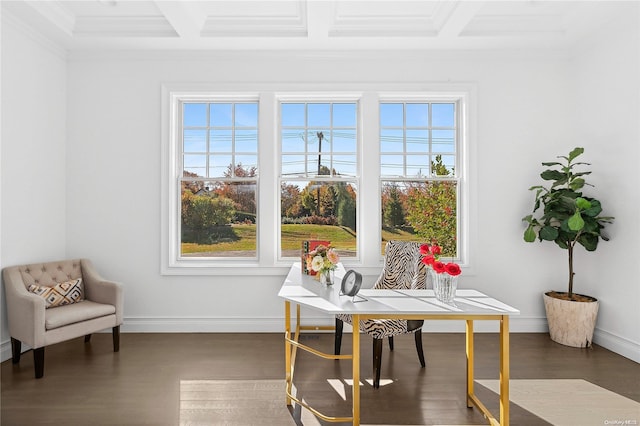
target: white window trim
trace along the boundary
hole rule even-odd
[[[286,275],[291,263],[291,258],[279,259],[279,228],[272,225],[280,222],[279,190],[279,169],[280,161],[278,103],[283,100],[310,100],[310,96],[320,99],[336,101],[341,94],[346,99],[360,96],[358,148],[358,170],[360,182],[358,188],[358,248],[359,258],[345,265],[356,268],[365,275],[378,273],[383,261],[379,251],[381,227],[380,214],[372,215],[371,210],[380,211],[379,182],[379,168],[367,166],[379,162],[379,117],[378,102],[392,99],[415,100],[459,99],[460,151],[457,160],[461,173],[459,234],[463,236],[460,246],[460,262],[465,276],[475,275],[473,261],[477,252],[478,211],[477,206],[477,142],[476,138],[477,90],[475,83],[426,83],[422,82],[380,83],[353,83],[331,84],[332,91],[323,91],[327,86],[321,83],[286,83],[166,84],[161,87],[161,181],[160,207],[161,217],[160,244],[161,258],[160,267],[162,275]],[[244,96],[259,98],[259,127],[258,228],[258,260],[249,262],[193,259],[179,260],[176,255],[177,220],[180,208],[173,178],[176,174],[175,153],[177,137],[174,125],[176,117],[175,102],[180,97],[189,97],[195,100],[214,97],[232,100]],[[377,232],[361,232],[362,229],[375,229]]]

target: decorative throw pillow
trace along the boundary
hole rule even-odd
[[[84,294],[82,284],[82,278],[76,279],[57,284],[51,287],[44,286],[40,286],[33,284],[29,286],[28,291],[40,296],[44,298],[46,303],[46,308],[49,308],[58,306],[71,304],[82,301],[84,298]]]

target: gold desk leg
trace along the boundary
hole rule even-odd
[[[510,367],[509,362],[509,315],[503,315],[500,324],[500,424],[503,426],[509,426],[509,371]]]
[[[473,320],[466,320],[466,338],[467,378],[467,408],[473,408],[472,396],[474,396],[474,329]]]
[[[352,335],[352,374],[353,378],[352,397],[352,408],[353,426],[360,426],[360,385],[359,387],[360,379],[360,337],[359,330],[360,316],[355,313],[352,317],[353,330]]]
[[[285,301],[285,366],[286,396],[286,405],[291,406],[292,404],[292,399],[287,395],[290,395],[292,390],[291,359],[291,353],[292,347],[289,341],[291,337],[291,326],[290,303],[289,301]]]

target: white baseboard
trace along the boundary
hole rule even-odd
[[[132,317],[125,319],[121,329],[122,333],[253,333],[259,332],[270,333],[278,333],[283,331],[284,318],[225,318],[203,317],[176,317],[170,318]],[[636,362],[640,362],[640,345],[606,331],[595,328],[594,343],[630,359]],[[515,316],[510,318],[510,333],[548,333],[547,320],[543,317],[531,317]],[[464,321],[438,321],[426,321],[423,330],[428,333],[445,332],[461,333],[465,331]],[[302,325],[315,325],[319,326],[334,325],[333,317],[322,316],[312,317],[307,315],[303,319]],[[499,332],[499,327],[496,321],[474,321],[474,332]],[[3,362],[11,358],[11,348],[10,339],[0,343],[0,357]],[[350,327],[346,323],[344,332],[351,332]],[[28,346],[23,343],[23,351],[28,350]],[[112,330],[104,330],[110,333]]]
[[[599,329],[596,327],[593,339],[594,343],[620,355],[630,359],[640,364],[640,344],[629,340],[604,330]]]

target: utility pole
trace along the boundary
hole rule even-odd
[[[321,132],[317,132],[317,136],[319,144],[319,149],[318,147],[319,152],[318,157],[317,174],[320,175],[321,171],[321,154],[322,144],[322,140],[324,137],[323,132],[319,131]]]
[[[319,131],[321,132],[317,132],[317,136],[319,145],[318,151],[319,151],[318,157],[317,174],[319,177],[321,173],[321,158],[322,140],[324,137],[323,132]],[[318,182],[317,189],[316,188],[317,195],[316,193],[317,199],[316,213],[319,217],[320,215],[320,182]]]

